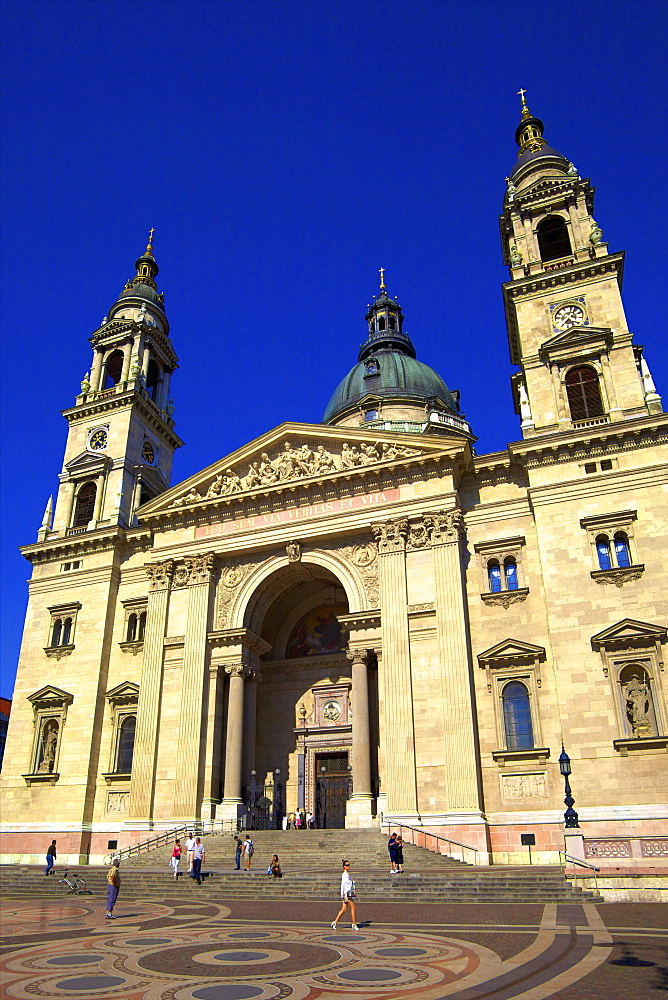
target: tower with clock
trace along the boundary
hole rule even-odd
[[[46,536],[75,534],[100,527],[118,525],[129,528],[136,520],[135,509],[169,487],[174,450],[182,443],[173,430],[173,405],[169,394],[170,376],[179,364],[171,343],[163,296],[156,287],[158,266],[153,255],[152,229],[146,249],[136,263],[136,275],[129,281],[92,337],[93,357],[91,369],[85,374],[74,406],[63,411],[68,424],[68,437],[52,526],[43,526],[42,533]]]
[[[522,115],[515,137],[521,151],[509,179],[500,224],[505,259],[513,276],[503,287],[511,361],[521,369],[512,377],[517,412],[522,416],[523,437],[565,432],[660,413],[662,404],[653,389],[641,348],[633,345],[621,298],[624,252],[611,253],[594,218],[594,189],[588,179],[581,179],[575,166],[543,140],[543,123],[531,114],[522,92]]]

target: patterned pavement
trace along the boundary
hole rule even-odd
[[[21,1000],[40,998],[127,998],[131,1000],[357,1000],[538,1000],[552,997],[561,1000],[644,1000],[667,995],[668,973],[660,968],[668,938],[664,906],[620,904],[618,926],[613,903],[603,907],[575,904],[518,907],[370,904],[357,910],[361,929],[357,934],[341,923],[336,933],[328,926],[338,906],[317,901],[296,903],[233,901],[228,904],[203,898],[190,901],[124,899],[120,896],[114,922],[104,920],[104,903],[86,896],[68,899],[5,900],[2,910],[3,952],[2,971],[3,997]]]

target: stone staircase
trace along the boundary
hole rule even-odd
[[[595,893],[574,888],[567,881],[560,866],[475,867],[412,845],[404,846],[405,871],[404,875],[390,876],[385,836],[375,831],[259,831],[251,834],[255,847],[251,873],[234,870],[234,843],[230,834],[205,837],[206,856],[201,887],[184,873],[175,881],[168,866],[172,847],[161,847],[121,863],[123,895],[181,899],[247,899],[334,900],[338,897],[342,857],[351,860],[351,873],[357,884],[360,902],[528,904],[601,901]],[[56,876],[45,877],[41,868],[4,865],[0,871],[0,893],[9,896],[55,896],[61,894],[57,883],[64,869],[58,867]],[[106,891],[106,868],[92,866],[69,870],[83,878],[93,897],[102,897]],[[265,874],[272,853],[278,854],[285,877],[279,880]]]

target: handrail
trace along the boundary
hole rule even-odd
[[[402,824],[383,821],[381,824],[381,832],[384,825],[387,826],[388,830],[393,829],[406,830],[425,838],[429,837],[438,842],[441,841],[448,844],[449,848],[453,845],[461,848],[465,851],[473,852],[473,866],[479,865],[479,852],[477,848],[466,845],[456,841],[451,838],[438,835],[424,829]],[[409,842],[416,846],[423,846],[432,852],[442,854],[441,850],[430,847],[426,844],[420,845],[414,839]],[[450,857],[454,856],[452,850],[449,850],[445,853]],[[466,863],[464,854],[462,852],[462,861]]]
[[[559,850],[559,862],[561,865],[561,858],[564,857],[564,869],[568,863],[578,867],[585,868],[593,872],[596,893],[598,894],[597,873],[600,873],[601,869],[569,855],[564,851]],[[578,872],[574,872],[572,876],[577,887]],[[568,877],[565,872],[564,870],[564,877]],[[583,878],[588,877],[583,874]]]
[[[211,821],[207,824],[194,823],[167,830],[148,839],[124,849],[116,850],[105,855],[103,864],[111,864],[113,859],[118,858],[122,860],[153,850],[189,833],[198,836],[207,836],[218,832],[222,834],[226,832],[237,833],[239,829],[239,825],[237,821],[230,819],[228,820]]]

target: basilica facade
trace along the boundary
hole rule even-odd
[[[668,855],[668,684],[663,666],[668,624],[666,418],[642,350],[629,331],[621,297],[624,253],[611,252],[593,216],[594,188],[543,136],[543,125],[522,101],[518,157],[509,178],[499,226],[509,277],[503,288],[515,403],[522,434],[503,451],[479,456],[455,391],[417,357],[399,305],[382,284],[366,315],[366,336],[356,363],[335,390],[320,424],[284,423],[174,487],[169,485],[173,453],[182,443],[175,431],[168,381],[178,366],[162,298],[152,240],[101,327],[92,334],[93,362],[73,405],[64,411],[69,433],[55,505],[48,506],[36,541],[22,550],[32,567],[30,595],[2,777],[2,859],[38,860],[52,836],[69,862],[101,861],[113,843],[122,849],[158,831],[202,820],[254,826],[280,824],[284,815],[304,808],[320,827],[377,828],[382,820],[428,829],[472,849],[480,864],[525,861],[522,833],[535,836],[534,860],[555,861],[564,845],[562,747],[567,748],[575,774],[583,856],[628,861]]]

